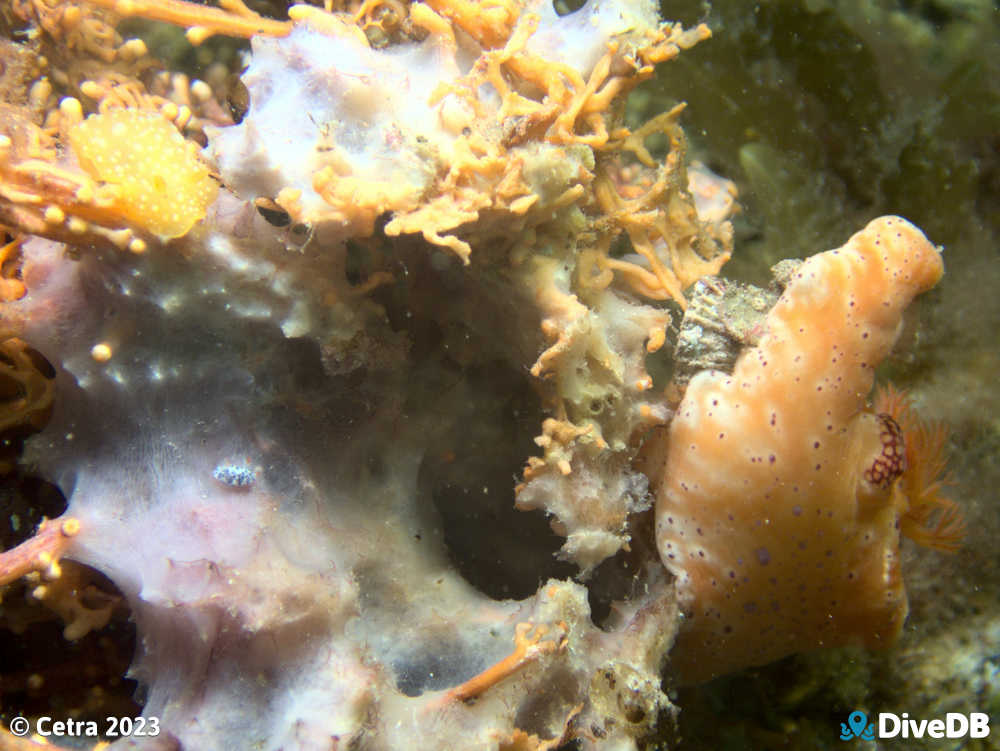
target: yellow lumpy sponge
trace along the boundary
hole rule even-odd
[[[217,195],[218,185],[209,175],[208,169],[198,158],[193,147],[182,136],[172,124],[159,114],[134,110],[118,110],[91,116],[73,127],[68,134],[71,147],[80,164],[92,177],[115,187],[115,208],[125,220],[164,239],[179,237],[187,233],[195,223],[204,217],[207,209]]]

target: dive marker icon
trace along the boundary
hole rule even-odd
[[[874,740],[875,735],[874,728],[874,723],[869,724],[865,713],[860,711],[854,711],[848,717],[848,723],[841,723],[841,730],[840,739],[845,741],[854,738],[861,738],[864,740]]]

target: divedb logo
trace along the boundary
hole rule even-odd
[[[944,718],[926,719],[911,719],[906,711],[900,715],[888,712],[879,713],[877,723],[870,722],[865,712],[857,710],[849,715],[846,723],[841,723],[840,739],[846,741],[858,738],[864,740],[904,738],[984,738],[990,736],[989,714],[979,712],[965,713],[948,712]]]

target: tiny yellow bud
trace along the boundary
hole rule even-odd
[[[186,37],[191,44],[195,46],[199,45],[212,35],[211,31],[204,27],[195,26],[190,28],[186,33]]]
[[[105,235],[109,240],[119,248],[123,250],[127,248],[132,238],[131,230],[124,228],[126,229],[114,230],[106,232]]]
[[[80,83],[80,91],[86,96],[92,99],[100,99],[103,93],[102,87],[97,82],[90,80]]]
[[[149,50],[143,40],[134,38],[125,42],[119,49],[119,53],[124,55],[127,58],[133,60],[146,56]]]
[[[46,222],[50,224],[60,224],[66,220],[65,212],[57,206],[52,205],[46,208],[43,215]]]
[[[178,128],[183,129],[189,122],[193,114],[190,108],[186,105],[182,105],[178,110],[178,114],[175,119],[175,122]]]
[[[82,106],[79,100],[74,97],[65,97],[60,100],[59,107],[60,111],[66,119],[75,124],[83,120],[83,113]]]
[[[648,353],[653,353],[659,350],[665,342],[666,338],[666,331],[665,327],[659,327],[650,331],[646,347]]]
[[[206,82],[199,79],[196,79],[191,82],[190,89],[191,95],[199,102],[206,102],[212,98],[212,89]]]
[[[178,117],[179,109],[175,103],[167,101],[161,108],[161,114],[169,120],[174,120]]]
[[[52,86],[47,77],[43,77],[32,85],[29,91],[29,101],[33,107],[44,107],[52,93]]]
[[[57,560],[53,560],[45,570],[44,579],[52,581],[61,577],[62,570]]]
[[[103,363],[109,361],[113,355],[113,351],[110,345],[106,342],[102,342],[93,346],[91,350],[91,356],[96,362]]]

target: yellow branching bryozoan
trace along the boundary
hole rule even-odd
[[[131,110],[118,110],[91,116],[71,129],[68,137],[74,153],[86,171],[94,178],[113,187],[110,200],[127,220],[164,239],[183,236],[203,217],[218,191],[218,184],[210,177],[208,168],[200,161],[193,148],[167,120],[158,114]]]
[[[918,229],[897,216],[874,220],[842,248],[813,256],[802,265],[765,321],[765,333],[759,345],[743,353],[731,375],[706,370],[692,379],[670,427],[662,483],[657,492],[657,543],[664,563],[677,577],[677,587],[687,618],[671,657],[682,680],[695,682],[813,648],[851,644],[886,646],[898,636],[907,612],[907,601],[899,566],[899,521],[904,512],[896,486],[906,474],[899,428],[890,415],[873,415],[866,403],[878,364],[890,351],[900,330],[903,311],[915,296],[933,287],[944,273],[940,254]]]

